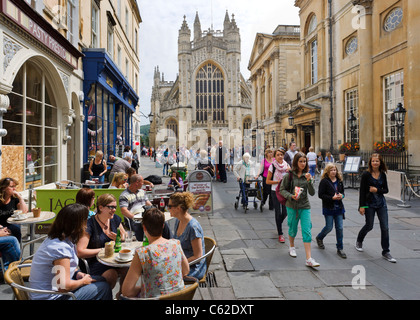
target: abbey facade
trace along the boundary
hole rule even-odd
[[[252,96],[249,83],[245,80],[240,71],[241,51],[241,44],[240,33],[235,21],[233,14],[231,19],[226,11],[223,31],[210,29],[202,31],[198,13],[195,17],[192,36],[185,16],[178,36],[178,53],[179,73],[176,81],[166,81],[158,66],[155,70],[151,101],[151,111],[154,116],[151,125],[149,137],[151,146],[172,145],[190,147],[194,145],[201,149],[222,139],[227,146],[241,145],[244,130],[251,128],[252,118]]]

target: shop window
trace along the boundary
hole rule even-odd
[[[3,124],[8,133],[2,140],[3,146],[15,146],[14,152],[18,153],[22,153],[21,157],[16,153],[16,160],[20,158],[24,159],[22,166],[25,176],[24,190],[31,185],[35,187],[55,182],[58,178],[58,143],[59,139],[58,124],[58,112],[50,82],[45,72],[34,63],[29,61],[22,66],[13,83],[13,91],[9,94],[10,104],[7,112],[4,116],[4,120]]]

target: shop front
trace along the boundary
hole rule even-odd
[[[106,160],[110,155],[121,156],[125,146],[133,147],[133,115],[139,99],[134,90],[112,60],[106,53],[104,49],[84,49],[83,67],[85,76],[84,81],[84,113],[85,117],[84,128],[84,154],[83,158],[85,163],[99,150],[103,152]]]
[[[1,177],[11,177],[19,182],[18,191],[23,191],[29,188],[48,185],[62,179],[73,178],[72,173],[77,172],[78,161],[68,162],[68,154],[80,154],[80,135],[77,131],[80,121],[80,106],[78,96],[82,86],[82,81],[78,79],[78,59],[83,55],[67,41],[64,37],[23,1],[5,0],[0,5],[0,40],[3,46],[3,62],[0,69],[0,106],[6,111],[3,115],[3,128],[8,131],[1,139]]]

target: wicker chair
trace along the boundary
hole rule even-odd
[[[10,266],[5,273],[5,280],[12,288],[14,294],[14,298],[18,300],[30,300],[30,296],[29,293],[35,293],[54,294],[67,295],[71,297],[72,299],[77,300],[74,294],[70,292],[67,293],[50,290],[42,290],[34,289],[26,287],[21,273],[21,268],[29,268],[32,266],[29,264],[15,264]]]
[[[214,299],[213,295],[210,289],[210,285],[207,280],[207,277],[209,273],[209,269],[213,255],[217,245],[215,240],[209,237],[204,237],[205,249],[205,254],[201,257],[197,259],[190,262],[189,264],[190,266],[196,264],[201,261],[201,260],[206,259],[206,270],[205,274],[202,279],[199,279],[199,284],[204,286],[205,285],[208,289],[211,300],[215,300]],[[200,289],[199,290],[202,300],[204,299]]]
[[[126,297],[122,295],[120,295],[120,300],[192,300],[195,294],[195,292],[198,287],[198,280],[192,277],[185,276],[183,281],[188,282],[193,284],[188,285],[183,289],[176,292],[151,298],[138,298]]]

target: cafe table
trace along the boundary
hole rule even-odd
[[[130,267],[131,263],[132,260],[126,261],[119,261],[118,257],[119,253],[115,253],[110,257],[105,257],[105,248],[101,248],[99,252],[96,257],[99,262],[107,266],[114,267],[122,268],[125,267]],[[135,249],[142,246],[142,242],[138,241],[133,241],[129,243],[125,242],[122,243],[122,249],[126,249],[128,248],[133,251],[131,252],[134,254]]]
[[[38,217],[34,217],[33,213],[29,212],[25,214],[26,218],[20,219],[16,217],[9,217],[7,221],[10,224],[23,225],[27,225],[29,226],[30,234],[30,240],[33,240],[35,237],[35,224],[43,222],[50,220],[54,218],[56,214],[54,212],[46,211],[41,211],[40,216]],[[30,246],[30,254],[32,255],[34,252],[34,246],[32,243]]]

